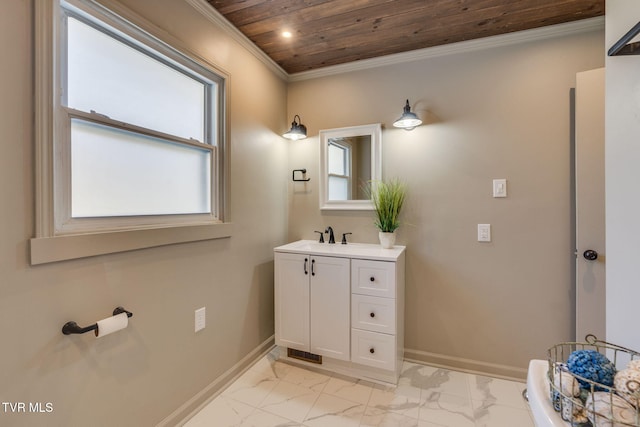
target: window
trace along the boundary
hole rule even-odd
[[[328,145],[328,190],[331,200],[347,200],[351,199],[351,163],[350,146],[331,140]]]
[[[31,243],[38,247],[43,239],[69,236],[178,227],[224,225],[224,206],[225,78],[206,63],[191,58],[95,3],[85,0],[48,0],[37,3],[37,18],[43,26],[36,35],[38,79],[36,83],[38,179],[36,238]],[[217,237],[229,234],[219,231],[203,235]],[[182,241],[198,240],[203,237],[176,239]]]

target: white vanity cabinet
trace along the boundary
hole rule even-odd
[[[276,344],[291,348],[341,360],[349,360],[350,335],[349,326],[350,263],[348,258],[329,257],[305,254],[275,253],[275,302]]]
[[[392,249],[383,249],[377,244],[321,244],[313,241],[303,240],[275,248],[275,302],[275,339],[281,357],[295,363],[312,363],[325,369],[360,378],[396,383],[402,366],[404,343],[404,246],[396,246]]]

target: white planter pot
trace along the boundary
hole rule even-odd
[[[386,249],[390,249],[394,247],[396,237],[395,233],[391,232],[379,232],[379,238],[382,248]]]

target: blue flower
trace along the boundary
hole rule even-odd
[[[608,387],[612,387],[616,369],[609,359],[602,354],[594,350],[577,350],[570,355],[567,361],[567,369],[573,374],[594,382]],[[577,378],[582,388],[590,388],[590,383],[579,378]],[[595,387],[595,390],[601,391],[605,389],[601,387]]]

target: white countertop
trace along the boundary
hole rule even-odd
[[[337,243],[333,244],[325,243],[320,243],[314,240],[301,240],[274,248],[274,252],[295,253],[304,253],[312,255],[319,255],[339,257],[357,258],[361,257],[367,259],[389,261],[396,261],[405,250],[405,246],[401,246],[397,245],[390,249],[384,249],[378,244],[349,243],[345,244]]]

